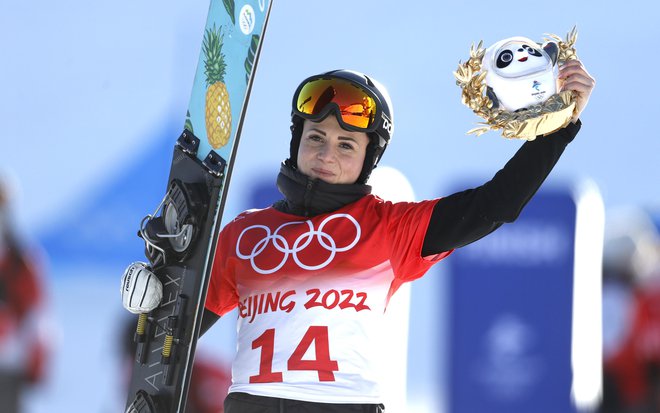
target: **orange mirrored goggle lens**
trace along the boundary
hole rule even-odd
[[[343,122],[351,126],[362,129],[367,129],[372,126],[376,117],[377,105],[375,100],[368,93],[358,86],[348,81],[340,79],[325,79],[321,78],[307,82],[301,89],[296,100],[296,108],[299,113],[313,117],[323,114],[330,103],[336,103]]]

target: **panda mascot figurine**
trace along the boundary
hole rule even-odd
[[[498,42],[486,49],[482,62],[482,69],[487,71],[485,82],[487,86],[487,95],[493,102],[493,109],[500,109],[513,112],[544,102],[558,92],[558,62],[559,48],[556,42],[548,42],[542,45],[524,37],[512,37]]]

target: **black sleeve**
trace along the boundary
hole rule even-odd
[[[456,193],[439,200],[434,208],[425,237],[421,256],[437,254],[467,245],[487,235],[505,223],[512,222],[518,217],[523,208],[536,192],[551,171],[566,147],[575,137],[581,126],[580,120],[575,124],[571,123],[563,129],[545,137],[539,137],[533,141],[525,142],[512,158],[507,163],[491,180],[479,187]]]
[[[200,337],[210,329],[212,325],[214,325],[220,318],[220,316],[205,308],[203,312],[202,323],[201,321]]]

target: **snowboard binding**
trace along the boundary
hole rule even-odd
[[[208,207],[210,195],[206,185],[187,183],[175,178],[171,182],[167,192],[153,214],[146,215],[142,220],[138,234],[145,242],[145,254],[154,268],[165,265],[172,261],[183,261],[191,250],[200,228],[200,224]],[[200,140],[185,129],[177,142],[177,146],[185,153],[191,156],[196,156]],[[222,176],[226,167],[226,161],[212,150],[202,164],[215,176]]]
[[[128,406],[125,413],[158,413],[157,404],[152,396],[151,396],[143,390],[139,390],[136,394],[134,401]]]

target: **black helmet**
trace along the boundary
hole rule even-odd
[[[307,78],[299,85],[294,94],[292,105],[292,137],[290,147],[290,157],[288,162],[292,167],[297,168],[297,155],[301,139],[304,120],[320,121],[324,119],[331,113],[335,115],[343,129],[366,132],[371,142],[367,147],[365,159],[362,170],[356,183],[364,184],[379,161],[393,134],[393,113],[391,101],[385,87],[375,80],[360,72],[342,69],[327,72]],[[351,93],[355,92],[365,97],[371,102],[359,116],[361,124],[357,125],[348,118],[355,119],[355,113],[348,113],[340,108],[337,89],[341,89],[341,84],[334,84],[336,80],[343,81],[351,86],[344,91]],[[320,96],[309,96],[305,95],[310,89],[316,91]],[[309,87],[309,85],[320,85],[321,88]]]

